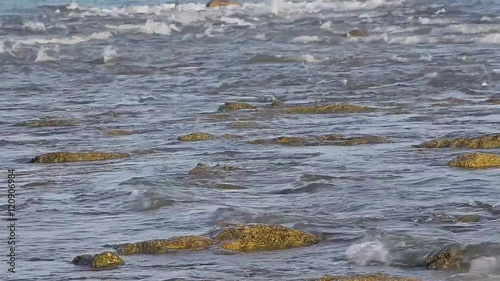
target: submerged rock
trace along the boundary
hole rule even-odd
[[[116,129],[108,129],[110,130],[106,130],[102,133],[107,136],[120,136],[131,135],[132,133],[132,132],[124,130]]]
[[[472,223],[479,222],[480,218],[480,216],[478,215],[463,215],[459,216],[456,216],[456,218],[458,222],[467,223]]]
[[[245,110],[243,109],[251,110],[256,109],[256,107],[248,103],[242,102],[234,102],[236,103],[231,102],[227,102],[219,107],[217,111],[220,112],[229,112],[239,110]]]
[[[344,34],[344,37],[350,38],[351,37],[366,37],[366,33],[362,31],[355,29],[353,30],[352,30]]]
[[[77,120],[69,119],[57,119],[53,117],[45,117],[39,120],[38,120],[20,123],[18,125],[22,126],[35,127],[55,127],[72,126],[76,126],[80,124],[81,123]]]
[[[276,109],[279,113],[288,114],[323,114],[344,113],[351,113],[370,112],[375,109],[365,106],[354,105],[346,104],[328,104],[326,105],[314,105],[292,106],[288,106]]]
[[[228,128],[231,129],[251,129],[266,128],[266,126],[260,124],[255,122],[246,122],[238,121],[236,122],[232,122],[227,125]]]
[[[371,274],[369,275],[364,275],[342,276],[326,276],[319,279],[318,281],[419,281],[419,279],[415,279],[411,278],[403,277],[390,276],[385,274]]]
[[[251,140],[251,144],[276,144],[294,146],[301,146],[305,145],[308,141],[308,139],[307,138],[299,137],[290,137],[282,136],[277,138],[269,139],[260,139],[252,141]]]
[[[97,151],[97,152],[76,153],[66,152],[57,152],[44,154],[37,156],[29,161],[29,163],[55,163],[74,162],[97,161],[105,160],[120,159],[129,157],[129,154],[121,153],[112,153],[102,152]]]
[[[80,266],[87,266],[93,268],[109,268],[117,266],[124,265],[125,263],[116,253],[107,251],[102,253],[94,255],[83,255],[75,257],[72,261],[73,264]]]
[[[167,239],[162,239],[152,240],[135,243],[131,243],[125,244],[118,246],[117,250],[121,255],[144,254],[163,254],[180,250],[203,250],[214,244],[214,240],[208,237],[204,236],[181,236]]]
[[[227,165],[222,165],[218,164],[212,167],[203,163],[198,163],[197,166],[189,171],[189,175],[204,176],[214,176],[229,172],[229,171],[238,170],[239,168],[233,166]]]
[[[452,167],[475,168],[487,168],[500,167],[500,155],[487,153],[466,153],[458,156],[449,162],[448,166]]]
[[[351,146],[367,144],[373,144],[390,143],[391,141],[385,137],[373,135],[363,135],[365,136],[357,137],[353,137],[340,141],[335,142],[333,143],[334,145],[345,146]]]
[[[468,268],[468,264],[464,262],[462,249],[456,246],[448,246],[443,249],[431,254],[430,257],[425,260],[425,264],[428,269],[439,270],[451,270],[464,269]]]
[[[312,234],[299,230],[290,228],[280,225],[243,225],[229,226],[222,229],[214,238],[214,239],[223,243],[221,247],[227,250],[242,252],[248,251],[269,250],[274,250],[287,249],[312,245],[319,243],[319,238]]]
[[[240,135],[230,134],[225,134],[224,133],[223,138],[227,140],[239,139],[244,138]]]
[[[479,149],[500,148],[500,134],[492,134],[480,137],[474,138],[447,138],[428,141],[415,146],[415,147],[420,148],[460,148]]]
[[[391,141],[384,137],[373,135],[367,135],[356,137],[352,137],[348,138],[342,135],[334,134],[324,135],[326,136],[314,137],[291,137],[283,136],[271,139],[259,139],[251,141],[251,144],[275,144],[293,146],[325,146],[329,145],[346,146],[350,146],[367,144],[371,144],[390,143]]]
[[[241,6],[241,4],[237,2],[228,0],[210,0],[206,5],[206,7],[212,8],[216,7],[231,6]]]
[[[177,140],[182,141],[196,141],[211,140],[215,137],[214,136],[208,133],[198,132],[193,133],[179,136],[177,139]]]

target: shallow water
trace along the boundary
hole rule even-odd
[[[304,280],[325,275],[380,272],[432,280],[499,280],[500,169],[466,170],[447,167],[446,163],[465,149],[416,149],[411,145],[446,136],[473,136],[500,132],[500,106],[487,100],[499,97],[500,82],[500,7],[493,1],[415,1],[393,0],[291,2],[276,0],[269,2],[246,2],[240,7],[206,10],[204,3],[183,3],[178,11],[160,1],[90,1],[75,3],[52,1],[43,6],[35,1],[10,1],[0,11],[0,97],[2,104],[0,145],[4,170],[15,167],[20,188],[18,198],[19,238],[17,275],[5,275],[8,280],[286,280]],[[281,224],[321,234],[326,239],[317,245],[285,251],[230,255],[222,255],[207,251],[158,256],[125,256],[126,266],[110,271],[92,271],[74,266],[70,262],[76,255],[101,252],[112,244],[203,233],[214,228],[218,222]],[[214,112],[226,101],[245,101],[261,107],[276,99],[289,103],[350,103],[378,108],[370,113],[316,115],[293,115],[238,112],[222,117]],[[392,143],[355,146],[316,146],[294,147],[249,144],[250,140],[283,136],[334,134],[350,135],[374,134],[388,137]],[[479,253],[468,273],[430,271],[420,266],[426,255],[446,244],[479,245]],[[88,151],[94,150],[132,153],[132,158],[102,162],[35,165],[26,163],[35,155],[57,151]],[[242,168],[226,176],[199,180],[187,174],[198,163],[228,164]],[[228,133],[242,135],[241,139],[198,142],[177,142],[177,136],[199,130],[219,136]],[[29,128],[18,124],[48,116],[78,120],[76,126]],[[478,223],[459,223],[450,216],[476,213],[482,217]],[[257,121],[257,128],[232,129],[227,126],[231,121]],[[368,37],[347,39],[341,35],[353,29],[366,30]],[[103,134],[108,128],[132,131],[131,135],[110,137]],[[225,183],[239,188],[232,190],[215,188]],[[6,211],[5,201],[1,198],[2,216]]]

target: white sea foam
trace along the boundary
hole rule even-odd
[[[59,45],[55,45],[53,46],[42,46],[38,49],[37,58],[36,56],[35,62],[39,62],[54,61],[58,60],[60,49]]]
[[[145,24],[141,25],[129,24],[125,24],[116,26],[112,25],[106,25],[106,28],[112,29],[117,32],[122,33],[141,33],[147,34],[170,35],[172,32],[172,30],[179,31],[179,29],[173,24],[169,24],[162,22],[156,22],[152,20],[148,19]]]
[[[451,23],[451,21],[450,19],[442,18],[431,18],[419,17],[418,20],[422,25],[445,25]]]
[[[251,23],[244,20],[238,18],[228,17],[221,17],[220,20],[228,24],[240,26],[255,27],[255,25]]]
[[[470,273],[476,273],[489,274],[494,273],[500,270],[500,256],[495,256],[497,257],[482,257],[472,260],[471,263],[469,270]]]
[[[333,25],[331,21],[328,21],[324,23],[319,27],[322,29],[327,30],[331,30]]]
[[[263,41],[269,40],[268,39],[265,33],[260,33],[256,35],[255,39]]]
[[[500,44],[500,33],[494,33],[496,34],[491,34],[476,38],[473,40],[477,43],[488,44]]]
[[[293,38],[292,42],[299,43],[307,43],[323,41],[323,39],[317,36],[300,36]]]
[[[365,265],[374,262],[379,262],[387,265],[390,261],[390,256],[389,252],[383,244],[383,243],[377,240],[375,241],[365,242],[357,244],[352,245],[347,249],[346,254],[348,258],[361,265]]]
[[[90,35],[86,36],[77,36],[58,38],[45,38],[41,37],[35,38],[29,37],[22,40],[16,41],[15,45],[23,44],[26,45],[46,45],[53,44],[70,45],[77,44],[88,41],[93,40],[104,40],[113,36],[108,30],[104,32],[95,32]]]
[[[499,32],[500,30],[500,25],[477,24],[476,24],[456,24],[445,27],[441,30],[446,33],[452,33],[473,34],[486,33]]]
[[[409,62],[409,59],[407,58],[402,57],[395,55],[394,54],[391,58],[391,60],[398,62],[404,63]]]
[[[432,55],[428,54],[421,54],[420,58],[419,59],[420,61],[424,61],[428,62],[432,61],[433,58]]]
[[[299,57],[299,60],[304,62],[315,63],[320,63],[321,61],[321,60],[316,58],[312,55],[308,54],[303,54],[303,55]]]
[[[27,21],[23,23],[24,28],[34,32],[41,32],[45,30],[46,28],[45,24],[41,22],[40,22]]]
[[[108,45],[103,49],[102,58],[104,63],[107,63],[116,60],[116,59],[118,56],[117,49],[116,49],[112,46]]]

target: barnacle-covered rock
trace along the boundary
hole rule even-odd
[[[449,162],[448,166],[452,167],[475,168],[485,168],[500,167],[500,155],[495,154],[483,153],[466,153],[458,156]]]
[[[469,267],[464,261],[463,256],[463,251],[459,246],[452,245],[444,248],[444,249],[437,251],[433,253],[425,260],[425,264],[428,269],[439,270],[451,270],[464,269]]]
[[[123,260],[116,253],[107,251],[102,253],[94,255],[83,255],[75,257],[72,261],[73,264],[81,266],[87,266],[93,268],[108,268],[123,265],[125,264]]]
[[[257,224],[255,225],[241,225],[231,226],[221,229],[220,232],[215,235],[214,239],[223,243],[221,247],[227,250],[242,252],[248,251],[288,249],[298,247],[308,246],[319,242],[318,236],[299,230],[290,228],[280,225],[263,225]]]
[[[420,148],[460,148],[479,149],[500,148],[500,134],[492,134],[480,137],[472,138],[446,138],[428,141],[415,146],[415,147]]]
[[[203,250],[214,244],[214,240],[208,237],[204,236],[181,236],[167,239],[159,239],[146,241],[135,243],[129,243],[118,246],[117,250],[121,255],[144,254],[163,254],[173,252],[180,250]]]
[[[76,153],[66,152],[57,152],[44,154],[37,156],[29,161],[29,163],[54,163],[75,162],[96,161],[116,159],[120,159],[124,158],[129,157],[129,154],[121,153],[113,153],[101,152],[97,151],[95,152]]]
[[[363,275],[343,276],[326,276],[319,279],[318,281],[419,281],[419,279],[416,279],[404,277],[391,276],[384,274],[371,274],[367,275]]]
[[[352,113],[369,112],[374,110],[369,107],[365,106],[346,104],[327,104],[325,105],[309,105],[293,106],[289,106],[281,108],[277,108],[276,110],[281,113],[286,114],[323,114],[346,113]]]
[[[182,141],[198,141],[211,140],[215,137],[214,136],[208,133],[198,132],[194,132],[196,133],[185,134],[187,135],[182,135],[177,138],[177,140]]]
[[[229,112],[239,110],[245,110],[243,109],[251,110],[257,108],[249,103],[241,102],[227,102],[219,107],[217,111],[220,112]]]

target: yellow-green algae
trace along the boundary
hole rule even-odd
[[[122,136],[131,135],[132,133],[132,132],[124,130],[118,129],[108,129],[110,130],[106,130],[102,133],[107,136]]]
[[[44,117],[43,119],[20,123],[18,125],[22,126],[35,127],[55,127],[72,126],[76,126],[80,124],[81,123],[77,120],[71,119],[57,119],[53,117]]]
[[[198,132],[194,132],[196,133],[185,134],[187,135],[182,135],[177,138],[177,140],[182,141],[198,141],[211,140],[215,137],[214,136],[208,133]]]
[[[458,148],[481,149],[500,148],[500,134],[492,134],[474,138],[447,138],[427,141],[414,147],[423,148]]]
[[[126,264],[116,253],[107,251],[102,253],[94,255],[83,255],[75,257],[72,261],[73,264],[81,266],[87,266],[93,268],[108,268],[118,266]]]
[[[354,105],[348,104],[327,104],[325,105],[312,105],[292,106],[288,106],[275,109],[279,112],[285,114],[323,114],[344,113],[354,113],[369,112],[375,110],[367,106]]]
[[[219,7],[232,6],[241,6],[241,4],[237,2],[228,0],[210,0],[206,5],[206,7],[211,8]]]
[[[500,155],[487,153],[466,153],[458,156],[449,162],[448,166],[452,167],[475,168],[487,168],[500,167]]]
[[[479,222],[480,218],[480,216],[478,215],[464,215],[460,216],[456,216],[456,218],[458,222],[467,223],[472,223]]]
[[[438,270],[452,270],[465,269],[469,266],[463,261],[463,252],[460,248],[456,247],[449,247],[449,248],[442,250],[431,256],[425,260],[426,267],[429,269]]]
[[[228,250],[242,252],[250,251],[287,249],[312,245],[319,242],[319,238],[312,234],[299,230],[290,228],[280,225],[263,225],[258,224],[254,225],[239,225],[227,227],[221,230],[215,237],[216,240],[223,242],[221,248]]]
[[[257,108],[249,103],[241,102],[226,102],[218,108],[217,112],[230,112],[240,110],[245,110],[243,109],[250,110],[255,109]]]
[[[343,276],[326,276],[319,279],[318,281],[420,281],[420,279],[409,278],[405,277],[390,276],[385,274],[371,274],[367,275],[363,275]]]
[[[204,236],[181,236],[167,239],[162,239],[152,240],[135,243],[130,243],[119,246],[117,250],[121,255],[144,254],[163,254],[175,251],[182,250],[203,250],[214,244],[214,240],[208,237]]]
[[[75,153],[67,152],[57,152],[44,154],[37,156],[29,161],[29,163],[54,163],[75,162],[98,161],[107,160],[127,158],[130,154],[120,153],[112,153],[96,151],[96,152]]]

